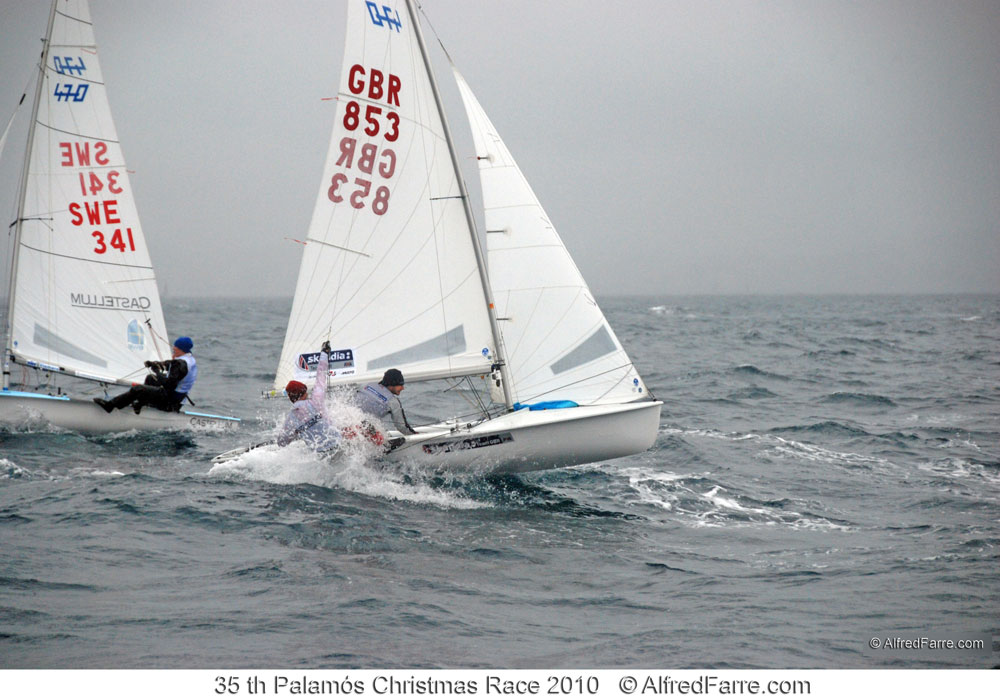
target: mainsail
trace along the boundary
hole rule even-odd
[[[348,3],[347,36],[334,129],[300,267],[297,286],[275,382],[279,391],[291,377],[310,371],[312,355],[327,338],[335,350],[331,360],[331,382],[355,383],[380,379],[387,368],[396,367],[410,380],[488,373],[495,351],[487,304],[458,179],[415,28],[402,0]]]
[[[621,403],[648,397],[645,386],[594,299],[583,278],[523,174],[461,74],[453,70],[470,121],[479,166],[485,215],[489,273],[506,351],[511,392],[517,402],[569,400],[582,404]]]
[[[129,384],[144,372],[143,361],[164,358],[170,353],[158,291],[122,151],[111,114],[86,0],[60,0],[54,3],[40,69],[16,223],[12,268],[7,351],[20,363],[111,383]]]

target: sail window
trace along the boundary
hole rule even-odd
[[[606,327],[602,325],[596,332],[560,359],[551,365],[552,374],[560,374],[615,351],[617,348]]]
[[[413,346],[373,359],[367,363],[367,369],[372,370],[391,367],[397,365],[424,361],[459,354],[466,351],[466,341],[464,333],[464,326],[460,325],[443,334]]]
[[[35,322],[33,342],[36,346],[45,348],[67,357],[99,367],[107,367],[107,362],[103,359],[94,355],[62,338],[39,324]]]

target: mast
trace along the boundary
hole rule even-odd
[[[432,68],[414,5],[412,0],[406,0],[407,10],[415,33],[442,125],[459,188],[476,258],[483,290],[488,306],[487,310],[496,351],[498,368],[500,372],[505,404],[508,410],[512,410],[513,406],[507,375],[506,362],[495,312],[495,306],[492,291],[469,197],[456,152],[445,112],[443,107],[434,72]]]
[[[28,136],[19,189],[11,262],[3,364],[3,390],[9,389],[10,381],[10,369],[9,364],[12,354],[10,339],[15,304],[17,272],[24,207],[39,106],[42,93],[57,4],[57,0],[53,0],[43,45],[39,66],[39,73],[29,126]]]

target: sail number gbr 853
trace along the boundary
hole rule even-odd
[[[389,181],[396,171],[396,152],[389,146],[399,138],[400,115],[392,108],[400,106],[399,97],[402,85],[400,78],[392,73],[387,75],[378,69],[355,64],[349,70],[348,89],[357,99],[347,99],[342,124],[349,135],[340,140],[338,157],[335,165],[343,171],[333,174],[327,198],[338,204],[347,199],[353,208],[362,209],[368,206],[374,214],[382,216],[389,208],[390,187],[372,180]],[[358,144],[362,133],[369,138],[364,143]]]

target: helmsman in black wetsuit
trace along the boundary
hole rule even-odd
[[[191,353],[193,342],[189,337],[184,336],[177,339],[173,344],[171,360],[161,362],[155,361],[146,361],[145,366],[151,370],[143,385],[135,385],[126,392],[110,399],[97,398],[93,401],[110,413],[115,409],[121,409],[131,405],[136,414],[140,413],[142,406],[149,405],[161,411],[178,411],[194,384],[197,374],[197,365],[194,357]]]

